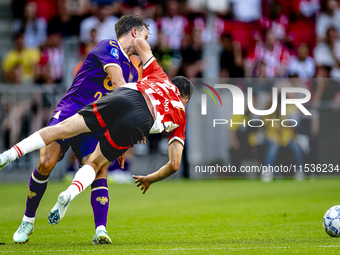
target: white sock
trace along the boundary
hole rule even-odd
[[[35,150],[40,149],[46,146],[46,145],[42,138],[38,132],[35,132],[35,133],[23,140],[14,146],[9,150],[7,151],[12,157],[12,161],[26,154]]]
[[[96,176],[95,170],[89,165],[84,165],[83,167],[79,169],[74,178],[71,184],[68,188],[67,191],[71,192],[71,200],[72,200],[79,194],[89,186],[91,185],[94,180]]]
[[[100,230],[106,231],[106,227],[103,225],[101,225],[97,227],[96,230],[96,234],[100,231],[102,231]]]
[[[28,217],[24,215],[22,222],[23,221],[28,222],[34,224],[35,218],[36,217]]]

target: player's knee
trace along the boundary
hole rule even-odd
[[[104,169],[102,168],[97,172],[96,179],[107,179],[107,168],[104,167]]]
[[[89,165],[93,168],[96,173],[97,174],[101,167],[100,165],[94,162],[91,162],[89,161],[85,164]]]
[[[40,161],[38,165],[38,168],[37,169],[40,174],[45,175],[49,175],[52,171],[55,165],[55,162],[51,161],[53,160],[46,159],[41,161]]]

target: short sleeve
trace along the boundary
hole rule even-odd
[[[157,78],[159,80],[164,79],[168,79],[167,75],[165,73],[161,67],[159,65],[154,57],[152,56],[143,66],[144,71],[143,72],[143,78],[147,76],[153,76]]]
[[[177,140],[178,141],[184,146],[185,140],[185,130],[186,122],[183,123],[185,124],[180,125],[180,126],[173,130],[169,133],[168,144],[170,145],[173,141]]]
[[[92,52],[93,56],[98,60],[103,67],[104,71],[106,67],[111,66],[116,66],[120,68],[120,64],[119,60],[120,54],[120,50],[119,46],[117,42],[113,40],[102,40],[104,41],[99,42],[95,48]]]

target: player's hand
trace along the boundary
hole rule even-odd
[[[145,136],[141,139],[143,140],[141,140],[137,143],[142,144],[142,143],[146,144],[146,138]]]
[[[119,157],[118,158],[118,162],[120,166],[121,169],[124,169],[125,159],[125,153],[124,153]]]
[[[149,188],[151,184],[152,183],[148,181],[146,176],[133,176],[135,175],[132,176],[135,180],[136,178],[135,182],[137,187],[142,186],[141,189],[143,192],[144,195],[146,192]]]

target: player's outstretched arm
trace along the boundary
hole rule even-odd
[[[152,183],[160,181],[170,176],[176,172],[179,168],[180,167],[183,149],[183,145],[178,141],[176,140],[170,144],[169,147],[169,162],[165,165],[155,172],[146,176],[133,176],[136,180],[137,187],[142,186],[141,189],[144,195],[146,191],[147,191]]]
[[[145,40],[138,38],[136,40],[135,38],[134,45],[136,50],[143,64],[144,66],[148,60],[153,56],[150,46]]]

